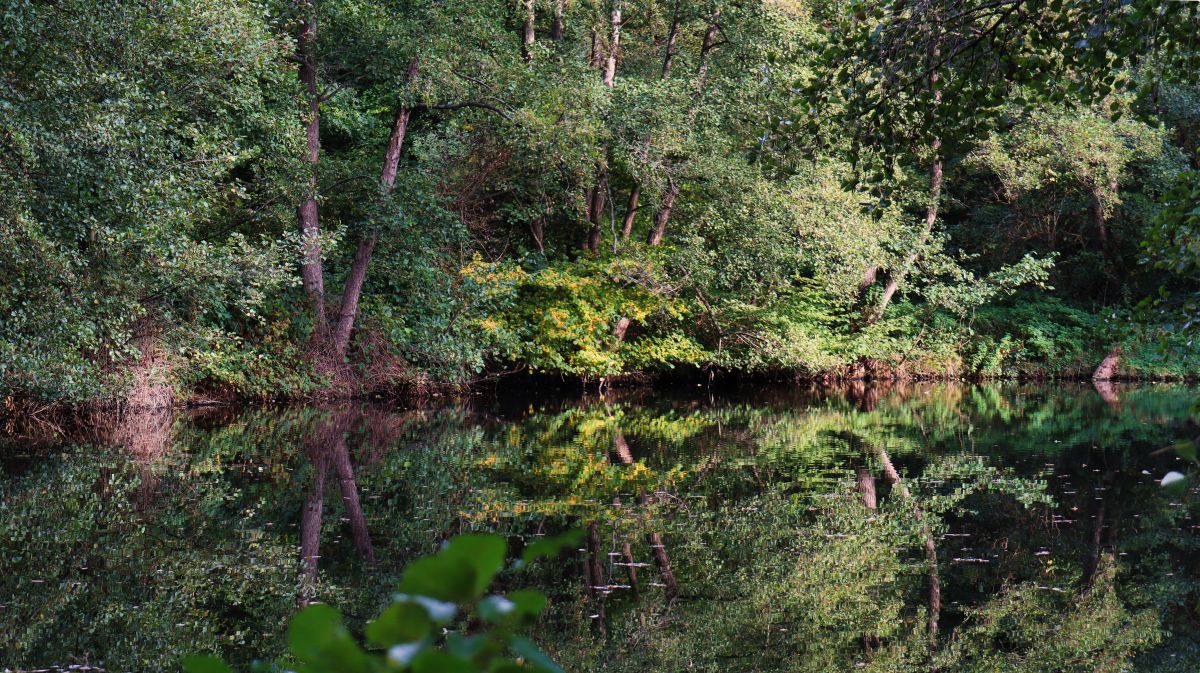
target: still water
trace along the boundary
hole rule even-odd
[[[112,671],[176,670],[184,653],[216,652],[239,664],[279,655],[288,617],[307,600],[335,604],[358,629],[386,602],[405,564],[460,531],[500,531],[514,550],[538,536],[582,526],[587,540],[575,553],[501,577],[506,587],[537,585],[551,596],[551,609],[534,636],[568,671],[1200,671],[1200,506],[1195,492],[1173,493],[1158,486],[1163,473],[1189,467],[1165,446],[1198,433],[1188,414],[1200,391],[1179,386],[1097,388],[1063,385],[915,385],[621,392],[604,396],[483,394],[413,409],[371,405],[207,409],[185,413],[102,415],[70,423],[31,420],[8,427],[0,447],[0,671],[86,666]]]

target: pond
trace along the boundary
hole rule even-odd
[[[551,609],[533,637],[569,671],[1200,671],[1200,534],[1196,494],[1160,488],[1164,473],[1188,468],[1165,446],[1196,433],[1188,412],[1200,392],[1184,386],[1104,387],[1077,384],[843,386],[619,391],[597,396],[489,392],[409,409],[370,404],[201,409],[184,413],[96,415],[67,424],[32,419],[10,428],[0,444],[0,669],[25,670],[82,666],[114,671],[178,670],[183,654],[213,651],[240,665],[281,654],[287,619],[307,601],[334,603],[358,629],[385,604],[406,563],[460,531],[499,531],[514,550],[538,537],[581,526],[587,533],[579,551],[500,578],[507,587],[537,585],[551,597]]]

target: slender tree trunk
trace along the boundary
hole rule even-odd
[[[621,4],[620,0],[614,0],[611,16],[611,32],[610,43],[605,64],[603,81],[604,85],[610,88],[614,86],[619,46],[621,23]]]
[[[533,219],[530,223],[530,229],[531,235],[539,253],[544,253],[544,242],[546,217],[543,215]]]
[[[709,69],[709,56],[716,44],[716,38],[719,28],[719,21],[721,14],[721,8],[717,7],[714,11],[702,42],[700,56],[697,68],[698,82],[697,86],[698,93],[704,89],[707,81],[707,77]]]
[[[605,609],[605,597],[608,590],[601,561],[601,544],[597,524],[593,522],[588,526],[587,549],[588,560],[587,565],[588,580],[595,611],[593,618],[594,629],[601,638],[607,638],[607,627]]]
[[[677,41],[680,22],[680,0],[675,0],[672,18],[666,42],[665,54],[662,67],[661,76],[664,80],[669,76],[674,58],[677,52]]]
[[[327,449],[323,444],[324,428],[318,428],[308,448],[309,458],[313,466],[313,482],[306,496],[300,522],[300,551],[302,571],[302,587],[297,601],[302,607],[316,599],[315,590],[317,583],[323,513],[324,492],[328,461],[327,456]]]
[[[558,41],[562,40],[564,29],[564,22],[565,0],[554,0],[554,12],[551,29],[551,39]]]
[[[343,294],[337,324],[332,337],[333,343],[332,354],[337,359],[341,359],[346,353],[357,316],[363,286],[378,238],[378,231],[371,230],[358,242]],[[385,154],[380,177],[381,192],[384,197],[393,192],[407,128],[411,115],[411,108],[402,104],[397,110]],[[415,80],[419,69],[419,60],[414,58],[410,63],[407,75],[410,83]]]
[[[639,594],[637,568],[630,543],[626,542],[623,546],[623,558],[626,566],[632,592],[636,598]]]
[[[931,155],[929,200],[922,233],[914,249],[905,258],[902,266],[888,275],[888,280],[877,306],[865,317],[864,324],[869,326],[882,318],[900,285],[920,256],[920,249],[929,239],[932,233],[937,219],[943,182],[943,164],[940,150],[942,143],[940,137],[935,137],[930,144]],[[935,67],[929,74],[929,87],[932,93],[932,118],[936,120],[937,111],[940,106],[942,95],[938,85],[940,76]],[[931,50],[930,63],[935,64],[940,57],[940,46],[935,42]]]
[[[597,184],[590,192],[588,198],[588,218],[590,225],[583,247],[594,254],[599,251],[602,235],[603,217],[606,203],[607,179],[607,173],[601,170],[597,180]]]
[[[339,432],[333,447],[333,462],[337,473],[344,506],[350,523],[353,540],[360,558],[369,565],[375,564],[375,555],[358,493],[348,449],[345,438]]]
[[[598,171],[596,184],[590,193],[588,211],[590,226],[583,248],[593,253],[598,252],[600,247],[605,200],[608,181],[607,171],[602,168]],[[609,48],[604,60],[603,77],[603,84],[610,89],[614,87],[619,45],[621,22],[621,0],[613,0],[611,15],[611,30]],[[599,59],[598,36],[593,31],[593,59]]]
[[[647,541],[650,547],[661,576],[665,594],[669,601],[678,594],[678,585],[675,578],[667,550],[661,534],[653,532],[647,534]],[[615,434],[613,440],[614,450],[623,464],[632,465],[634,461],[630,448],[623,434],[618,430]],[[637,499],[640,506],[647,507],[651,504],[649,498],[644,492],[637,495]]]
[[[665,231],[670,219],[675,200],[679,193],[679,186],[669,178],[668,186],[663,195],[662,200],[653,218],[652,228],[647,239],[647,243],[652,246],[657,246],[661,244],[665,235]]]
[[[924,515],[919,508],[914,507],[915,517],[921,522],[920,529],[923,538],[927,567],[928,607],[928,625],[929,645],[931,650],[936,649],[941,605],[941,587],[936,546],[929,526],[924,520]],[[911,492],[899,475],[885,450],[881,447],[874,450],[883,468],[886,479],[905,499],[912,500]]]
[[[627,240],[631,234],[640,197],[640,184],[635,184],[631,190],[629,197],[623,222],[622,233],[623,239]]]
[[[697,88],[687,111],[688,127],[693,125],[705,92],[711,51],[715,48],[721,11],[718,7],[713,14],[702,42],[697,73]],[[647,240],[648,244],[654,246],[660,245],[664,238],[666,229],[669,223],[676,197],[679,193],[679,187],[668,174],[668,185],[662,196],[659,207],[653,218],[653,225]]]
[[[533,47],[536,39],[535,30],[535,0],[523,0],[524,8],[524,24],[523,31],[522,52],[524,59],[528,62],[533,61]]]
[[[864,506],[869,510],[874,511],[877,507],[877,501],[875,479],[868,469],[864,466],[859,466],[856,471],[856,488],[859,493]]]
[[[317,27],[313,2],[303,0],[297,4],[306,17],[300,26],[298,37],[299,78],[305,87],[308,109],[304,118],[306,127],[306,160],[309,165],[305,198],[297,208],[298,224],[302,240],[301,276],[303,289],[308,300],[314,323],[313,343],[322,347],[328,338],[328,322],[326,317],[317,193],[317,173],[320,145],[320,98],[318,90],[315,57],[313,50]]]

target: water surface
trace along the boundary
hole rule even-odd
[[[550,594],[553,606],[535,637],[571,671],[1106,670],[1193,671],[1200,669],[1200,569],[1194,492],[1175,496],[1158,487],[1158,479],[1183,461],[1159,450],[1194,431],[1187,418],[1198,391],[1182,386],[1095,388],[1075,385],[925,386],[646,391],[601,396],[485,394],[415,409],[370,405],[206,409],[185,413],[98,415],[74,423],[27,421],[10,426],[0,446],[0,666],[17,670],[86,665],[113,671],[176,670],[184,653],[217,651],[237,663],[277,656],[288,617],[310,600],[336,604],[357,628],[380,609],[407,562],[460,531],[489,530],[508,535],[513,549],[537,536],[581,526],[589,533],[579,552],[501,578],[507,588],[535,584]]]

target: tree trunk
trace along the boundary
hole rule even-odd
[[[935,542],[927,523],[923,521],[924,516],[921,510],[914,506],[915,517],[921,522],[920,530],[922,534],[927,565],[928,611],[928,625],[929,645],[931,650],[936,649],[941,605],[941,586]],[[912,496],[910,491],[899,475],[885,450],[876,447],[875,452],[883,468],[885,476],[891,485],[906,499],[911,500]]]
[[[1093,372],[1092,381],[1111,381],[1116,375],[1118,371],[1120,359],[1122,355],[1122,348],[1119,346],[1113,348]]]
[[[544,253],[544,242],[546,218],[544,215],[533,219],[530,223],[530,229],[531,235],[539,253]]]
[[[677,49],[677,44],[678,32],[680,24],[680,1],[676,0],[671,23],[666,42],[665,54],[661,73],[661,77],[665,80],[669,75]]]
[[[599,252],[602,234],[602,224],[606,201],[605,195],[607,184],[607,174],[601,169],[597,180],[597,184],[590,192],[588,198],[588,220],[590,224],[588,234],[583,245],[584,249],[594,253]]]
[[[877,501],[875,481],[873,476],[867,468],[863,466],[859,466],[856,471],[856,487],[861,497],[864,506],[869,510],[874,511],[877,507]]]
[[[635,184],[630,193],[624,217],[622,231],[622,237],[626,240],[630,237],[640,196],[640,184]]]
[[[631,543],[626,542],[623,546],[623,556],[626,566],[632,592],[636,598],[639,594],[637,568],[632,551]]]
[[[377,240],[377,233],[372,231],[358,243],[347,278],[337,324],[333,334],[333,355],[338,359],[342,358],[346,353],[356,318],[364,282]]]
[[[600,559],[600,550],[601,544],[596,522],[589,523],[587,542],[588,566],[588,580],[595,611],[593,618],[594,627],[598,636],[607,637],[607,627],[605,609],[605,598],[608,588],[604,578],[603,569]]]
[[[627,317],[622,317],[618,319],[616,326],[614,326],[613,333],[619,342],[624,340],[627,332],[631,324],[631,319]]]
[[[558,41],[562,40],[564,29],[564,6],[565,0],[554,0],[554,12],[551,30],[551,39]]]
[[[940,201],[943,177],[943,164],[940,152],[942,142],[940,137],[935,137],[930,144],[931,154],[929,202],[927,206],[924,227],[915,249],[907,255],[901,268],[888,275],[888,281],[878,304],[865,318],[864,325],[871,325],[881,319],[903,280],[920,256],[920,249],[931,236],[937,217]],[[929,86],[932,93],[932,117],[936,119],[936,114],[943,96],[937,86],[940,76],[936,68],[932,68],[929,75]],[[940,47],[935,41],[930,54],[930,63],[936,64],[940,56]]]
[[[697,68],[698,82],[698,90],[703,90],[706,84],[709,67],[709,57],[710,53],[716,44],[716,38],[719,27],[719,21],[721,14],[721,8],[717,7],[714,11],[702,42],[700,56]]]
[[[653,247],[661,244],[664,237],[666,228],[669,222],[674,203],[680,189],[673,180],[669,180],[668,186],[663,195],[662,201],[653,218],[653,225],[646,242]]]
[[[315,58],[313,48],[317,28],[312,2],[302,2],[298,4],[306,11],[306,17],[300,26],[297,42],[297,56],[300,62],[299,77],[305,88],[308,106],[305,117],[306,133],[306,160],[309,165],[306,195],[297,208],[298,224],[302,240],[301,276],[303,289],[307,298],[314,323],[313,343],[322,346],[328,338],[328,322],[326,317],[317,195],[317,171],[320,147],[319,110],[320,98],[317,86]]]
[[[655,532],[647,534],[647,541],[651,549],[661,576],[665,594],[669,600],[675,597],[678,593],[678,585],[675,578],[667,550],[661,534]],[[623,464],[631,466],[634,462],[632,453],[623,433],[617,430],[613,438],[613,444],[614,450]],[[650,506],[650,498],[644,493],[638,493],[637,499],[640,506],[646,507]]]
[[[337,473],[344,506],[350,523],[353,540],[359,556],[367,565],[376,563],[372,544],[358,493],[348,449],[345,439],[340,432],[333,445],[333,462]]]
[[[335,359],[341,359],[346,354],[358,311],[362,289],[379,233],[373,229],[358,243],[343,293],[337,324],[332,336],[332,353]],[[402,104],[397,110],[385,154],[380,176],[380,187],[383,197],[393,192],[408,124],[411,116],[411,108]],[[415,58],[410,62],[407,74],[409,83],[414,81],[418,73],[419,60]]]
[[[881,269],[876,265],[869,265],[864,271],[863,278],[860,282],[859,287],[859,293],[860,295],[865,292],[877,282],[878,276]]]
[[[535,0],[523,0],[525,14],[524,19],[522,49],[522,55],[527,62],[533,61],[533,47],[536,39],[535,30]]]
[[[698,67],[697,88],[687,111],[688,127],[693,126],[700,107],[706,86],[710,55],[716,44],[716,38],[719,27],[718,23],[721,11],[718,7],[714,12],[702,42]],[[665,231],[670,220],[675,200],[679,193],[679,187],[668,174],[668,186],[662,196],[660,206],[653,217],[653,226],[647,240],[648,244],[654,246],[660,245],[665,235]]]
[[[327,424],[323,424],[316,429],[308,447],[308,456],[313,468],[313,482],[306,496],[300,522],[300,548],[302,579],[302,584],[298,599],[300,605],[305,606],[314,601],[318,574],[325,482],[328,463],[325,441],[330,435]]]
[[[611,35],[609,48],[605,64],[603,81],[604,85],[610,88],[614,86],[617,60],[618,55],[621,21],[621,4],[619,0],[614,0],[611,16]]]

